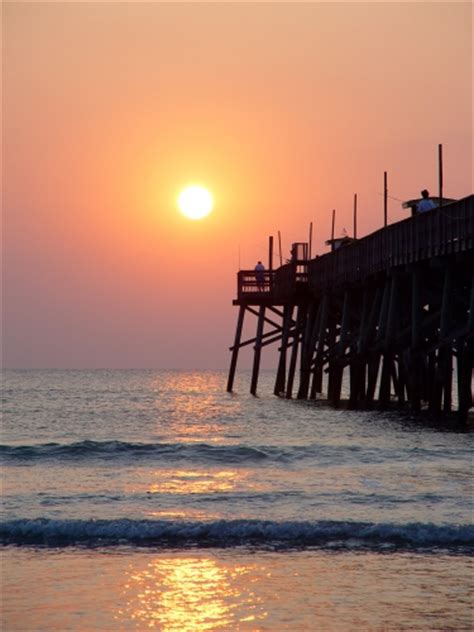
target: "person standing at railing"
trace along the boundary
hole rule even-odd
[[[263,291],[265,286],[265,268],[261,261],[258,261],[258,262],[255,267],[255,274],[257,289],[259,291]]]
[[[422,199],[418,202],[417,209],[417,213],[423,213],[432,210],[436,208],[436,204],[429,197],[429,191],[425,189],[425,190],[421,191]]]

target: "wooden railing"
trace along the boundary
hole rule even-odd
[[[237,295],[239,300],[249,298],[270,297],[273,290],[274,271],[267,271],[243,270],[238,272],[237,279]]]
[[[262,271],[259,278],[256,270],[245,270],[238,272],[238,282],[237,295],[239,300],[271,300],[276,303],[298,300],[306,295],[309,288],[312,293],[319,293],[331,287],[359,282],[379,272],[396,266],[408,264],[438,256],[442,256],[474,248],[474,194],[461,200],[388,226],[337,250],[312,260],[292,262],[282,266],[274,271]]]
[[[453,253],[465,251],[474,247],[474,195],[461,200],[388,226],[377,231],[349,245],[310,261],[308,266],[309,274],[309,286],[312,291],[317,293],[336,285],[355,283],[379,272],[393,267]]]
[[[237,295],[239,300],[266,299],[272,299],[277,303],[281,303],[293,298],[307,289],[308,277],[307,262],[292,262],[281,267],[274,271],[266,271],[258,273],[254,270],[244,270],[238,272],[237,286]]]

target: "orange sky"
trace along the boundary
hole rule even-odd
[[[236,315],[232,302],[240,247],[241,267],[253,267],[258,258],[266,259],[268,235],[282,231],[285,256],[292,241],[306,240],[310,220],[314,223],[314,251],[322,253],[330,230],[331,208],[337,208],[337,231],[351,230],[353,193],[359,196],[359,236],[378,228],[382,220],[383,170],[389,171],[389,194],[400,199],[415,197],[424,186],[437,193],[437,143],[444,143],[445,195],[460,198],[472,192],[472,8],[470,3],[309,3],[303,4],[3,3],[4,64],[3,69],[4,367],[113,367],[226,368]],[[211,217],[195,223],[177,214],[175,200],[182,186],[196,180],[208,186],[216,197]],[[407,217],[397,200],[389,200],[391,222]]]

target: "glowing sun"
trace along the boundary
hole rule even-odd
[[[213,205],[213,199],[211,193],[204,187],[196,185],[189,185],[178,195],[178,206],[181,213],[186,217],[190,219],[196,220],[204,218],[211,212]]]

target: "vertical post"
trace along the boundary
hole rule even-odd
[[[319,305],[312,301],[310,306],[306,311],[306,320],[303,332],[303,337],[301,351],[300,376],[299,391],[298,389],[297,399],[307,399],[309,389],[311,373],[311,365],[314,349],[316,342],[316,333],[318,326]]]
[[[299,341],[301,329],[302,317],[303,310],[302,306],[298,306],[298,310],[295,328],[294,329],[294,334],[288,374],[288,379],[286,391],[286,398],[291,399],[292,395],[293,385],[297,359]]]
[[[438,369],[437,380],[439,383],[438,389],[444,394],[443,403],[443,408],[444,412],[450,412],[452,401],[452,360],[451,347],[444,343],[444,339],[448,334],[451,322],[452,304],[451,306],[452,296],[453,271],[449,263],[446,268],[444,281],[439,333],[441,344],[438,354]]]
[[[363,345],[365,338],[365,333],[368,326],[369,316],[369,296],[370,292],[369,287],[366,287],[363,294],[362,303],[360,307],[360,319],[358,336],[354,340],[351,346],[351,352],[352,358],[349,365],[350,375],[350,399],[352,407],[358,407],[365,398],[366,380],[366,369],[367,359]]]
[[[254,357],[252,374],[251,383],[250,393],[255,396],[256,395],[259,372],[260,360],[262,344],[262,340],[265,316],[265,305],[260,305],[258,320],[257,324],[256,341],[254,349]]]
[[[384,227],[388,226],[387,225],[387,221],[388,217],[387,209],[388,203],[387,205],[388,198],[387,173],[385,170],[384,175]]]
[[[353,231],[354,239],[357,239],[357,194],[354,194],[354,202],[353,221]]]
[[[286,373],[286,361],[287,349],[291,326],[293,310],[293,305],[285,305],[283,317],[283,327],[280,354],[274,390],[275,395],[279,396],[285,391]]]
[[[241,336],[243,325],[246,308],[244,305],[241,305],[239,311],[238,319],[237,324],[234,345],[232,349],[232,354],[231,361],[228,378],[227,387],[227,392],[232,392],[235,372],[237,363],[238,353],[239,352]]]
[[[337,384],[337,364],[335,361],[335,349],[337,334],[337,327],[338,323],[335,317],[329,319],[328,325],[327,346],[328,369],[327,370],[328,374],[327,385],[327,401],[331,403],[335,400],[333,395],[336,389],[334,384]]]
[[[392,277],[392,281],[390,289],[390,294],[386,325],[385,334],[385,341],[386,347],[391,347],[396,328],[398,324],[399,308],[398,298],[399,294],[400,277],[396,272]]]
[[[379,370],[380,354],[377,352],[370,351],[370,341],[374,338],[382,302],[382,298],[384,294],[384,287],[378,287],[375,294],[370,313],[368,325],[363,335],[362,344],[361,348],[367,355],[367,386],[365,390],[365,400],[364,405],[371,408],[374,397]]]
[[[333,209],[332,214],[332,220],[331,237],[331,241],[333,241],[335,237],[335,223],[336,211],[337,210]],[[334,249],[334,245],[332,243],[332,249]]]
[[[392,360],[391,356],[386,352],[383,357],[382,371],[381,375],[379,393],[379,404],[382,409],[387,409],[390,402],[391,386],[391,370]]]
[[[474,344],[472,340],[464,340],[458,343],[458,397],[459,401],[458,410],[458,416],[459,422],[464,424],[467,422],[469,409],[473,403],[473,394],[472,390],[474,358]]]
[[[278,232],[279,250],[279,256],[280,266],[282,266],[283,265],[282,260],[282,249],[281,234],[279,230]]]
[[[341,397],[341,391],[344,372],[344,359],[350,325],[351,297],[349,290],[346,290],[344,296],[340,330],[340,337],[335,349],[335,361],[333,385],[334,389],[331,396],[332,403],[337,407],[339,405]]]
[[[421,389],[423,365],[421,361],[420,350],[422,339],[422,313],[421,292],[422,288],[421,267],[415,266],[411,273],[411,337],[410,360],[410,404],[412,409],[417,412],[421,409]]]
[[[268,268],[271,273],[273,269],[273,236],[269,236],[269,261]]]
[[[443,147],[441,143],[438,146],[438,168],[439,190],[439,207],[442,208],[443,204],[443,150],[442,152]]]
[[[309,235],[309,249],[308,258],[310,261],[312,254],[312,240],[313,226],[313,222],[310,222]]]
[[[321,312],[317,335],[316,350],[314,366],[313,379],[310,394],[311,399],[316,399],[316,393],[322,391],[322,383],[324,346],[327,323],[329,306],[328,294],[324,294],[321,300],[320,306]]]

